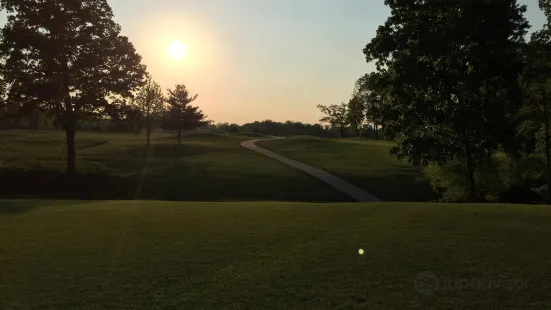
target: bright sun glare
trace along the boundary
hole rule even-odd
[[[181,59],[186,56],[187,52],[187,50],[186,46],[182,43],[178,41],[173,41],[175,42],[170,43],[167,48],[168,53],[173,59],[177,60]]]

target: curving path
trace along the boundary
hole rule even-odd
[[[302,171],[328,184],[353,198],[357,201],[362,202],[377,202],[382,201],[374,195],[372,195],[342,179],[332,175],[327,172],[305,164],[280,155],[274,152],[262,148],[256,145],[256,142],[270,139],[254,139],[241,142],[241,146],[281,162],[287,165]],[[271,138],[274,139],[283,139],[281,138]]]

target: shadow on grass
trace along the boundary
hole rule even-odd
[[[56,170],[25,170],[5,169],[0,171],[0,181],[3,185],[0,189],[0,196],[3,198],[37,198],[60,199],[83,199],[87,200],[100,199],[128,199],[128,189],[132,187],[132,181],[128,179],[112,175],[88,173],[80,174],[69,180],[63,172]]]
[[[258,178],[236,180],[230,175],[218,175],[196,165],[192,167],[183,162],[177,162],[172,166],[155,174],[137,175],[126,177],[97,174],[81,174],[71,181],[67,180],[65,174],[59,171],[34,171],[6,170],[0,172],[0,183],[5,184],[0,190],[0,199],[58,199],[81,200],[131,200],[135,199],[152,200],[185,201],[251,201],[258,200],[299,201],[319,202],[326,201],[343,201],[342,197],[336,197],[332,199],[316,200],[313,192],[304,191],[301,185],[294,178],[275,177],[265,184],[265,180]],[[10,212],[8,207],[0,212]],[[321,185],[319,190],[326,190]],[[34,205],[30,204],[29,209]]]
[[[327,191],[326,185],[322,184],[315,188],[305,187],[302,179],[294,176],[272,175],[268,177],[264,175],[232,173],[223,173],[206,164],[195,162],[190,163],[184,159],[176,160],[172,165],[153,174],[147,174],[140,182],[140,191],[136,193],[136,199],[159,199],[171,201],[303,201],[308,202],[353,201],[342,195],[333,196],[321,193]]]
[[[155,144],[150,147],[138,146],[118,154],[90,155],[84,159],[93,164],[101,164],[101,169],[85,168],[73,179],[69,180],[63,172],[58,170],[36,169],[0,169],[0,199],[60,199],[83,200],[131,200],[135,199],[179,201],[253,201],[264,200],[324,202],[329,201],[350,201],[340,195],[328,195],[325,185],[305,187],[303,180],[293,175],[268,175],[264,173],[250,173],[239,168],[232,168],[231,160],[236,160],[232,153],[221,145],[208,146],[196,145]],[[215,151],[218,147],[224,150],[215,159],[204,161],[197,160],[198,156]],[[235,163],[242,165],[243,158]],[[256,165],[249,168],[255,169]]]
[[[86,201],[75,201],[69,200],[65,201],[61,200],[16,200],[0,200],[0,215],[5,214],[16,214],[23,213],[35,210],[42,207],[58,206],[63,205],[70,205],[72,206],[86,203]]]
[[[221,149],[215,145],[187,144],[160,144],[152,145],[150,150],[146,145],[138,145],[127,149],[124,153],[124,157],[142,157],[142,158],[148,154],[159,160],[172,160],[179,161],[185,157],[213,153],[217,152]]]
[[[9,198],[28,199],[32,198],[53,199],[101,200],[112,199],[119,199],[124,200],[140,198],[159,199],[166,199],[158,194],[160,190],[144,187],[144,180],[153,177],[148,175],[149,171],[148,166],[165,165],[174,165],[169,169],[168,174],[185,173],[182,163],[182,159],[187,156],[195,155],[204,151],[199,146],[194,148],[182,145],[163,144],[149,146],[137,146],[119,154],[108,154],[90,155],[85,159],[93,165],[81,168],[80,174],[72,178],[68,178],[64,172],[56,169],[44,169],[40,167],[18,168],[10,168],[0,169],[0,198]],[[104,168],[104,164],[112,168]],[[100,163],[98,167],[93,166]],[[123,173],[113,173],[117,171]]]
[[[352,183],[373,193],[385,201],[410,202],[417,202],[436,201],[441,197],[432,188],[429,181],[413,173],[408,173],[405,168],[403,171],[390,174],[364,175],[342,175],[343,178],[348,180]]]

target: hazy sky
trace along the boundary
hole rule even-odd
[[[280,121],[290,120],[317,122],[321,115],[315,106],[336,104],[349,99],[357,78],[373,68],[365,62],[362,50],[374,35],[378,26],[384,23],[389,13],[382,0],[139,0],[108,0],[115,13],[115,19],[122,26],[123,32],[133,42],[152,75],[165,88],[184,82],[193,92],[200,93],[196,103],[214,121],[243,123],[249,121],[269,119]],[[529,6],[527,16],[534,29],[540,29],[545,19],[537,5],[537,0],[520,0]],[[174,61],[167,55],[166,46],[176,39],[188,46],[188,54],[183,61]]]

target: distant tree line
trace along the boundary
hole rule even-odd
[[[240,125],[235,123],[212,123],[200,128],[202,130],[221,133],[255,133],[264,135],[279,136],[307,135],[312,136],[326,138],[335,138],[339,137],[341,133],[339,129],[330,125],[314,124],[293,121],[279,122],[268,120],[257,121]],[[363,133],[363,137],[373,137],[373,129],[367,124],[363,124],[359,131]],[[349,137],[356,136],[356,131],[353,131],[348,128],[344,131],[344,136]]]

